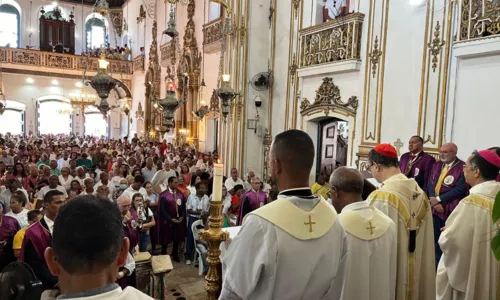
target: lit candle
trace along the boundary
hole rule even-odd
[[[223,164],[214,164],[214,174],[213,189],[212,200],[215,201],[222,201],[222,194],[223,174]]]

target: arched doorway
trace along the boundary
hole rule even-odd
[[[87,108],[85,112],[84,134],[91,136],[100,137],[104,136],[106,139],[108,136],[108,125],[109,115],[105,117],[95,108]]]
[[[0,133],[3,134],[10,133],[14,135],[23,135],[25,132],[25,112],[26,106],[22,103],[16,101],[6,100],[6,106],[5,110],[1,116],[0,114]]]
[[[38,118],[38,134],[68,134],[72,133],[72,111],[71,105],[67,102],[62,100],[52,99],[46,100],[39,100],[37,104]]]

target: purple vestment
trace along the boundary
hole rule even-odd
[[[436,194],[436,197],[442,194],[447,193],[456,188],[462,188],[456,185],[463,173],[463,167],[465,164],[462,160],[457,160],[448,171],[444,178],[438,194]],[[462,193],[458,194],[454,199],[447,201],[447,203],[443,204],[444,212],[440,213],[436,212],[435,208],[432,209],[432,213],[441,219],[441,220],[446,221],[449,216],[462,199],[468,195],[467,189]],[[438,180],[441,174],[443,167],[443,162],[437,161],[434,165],[430,174],[430,178],[432,185],[432,189],[435,189]]]
[[[151,237],[155,244],[160,245],[167,245],[175,239],[180,241],[185,237],[186,233],[185,207],[186,203],[185,197],[180,191],[176,190],[171,194],[168,189],[159,195],[159,206],[156,212],[156,218],[157,222],[151,231]],[[184,217],[183,221],[176,226],[172,226],[171,222],[162,216],[161,209],[162,211],[162,204],[166,209],[166,211],[171,218],[177,219],[181,217]],[[180,200],[182,204],[178,204],[176,199]]]
[[[12,248],[13,238],[16,233],[20,230],[20,226],[18,222],[15,218],[8,216],[2,216],[2,222],[0,228],[0,242],[6,242],[6,247],[0,247],[0,272],[8,263],[15,261],[15,259]]]
[[[411,154],[412,153],[408,152],[402,155],[399,163],[401,172],[409,178],[414,178],[422,190],[427,191],[427,186],[430,174],[432,167],[436,161],[433,157],[423,151],[421,151],[417,157],[413,160],[411,160]]]
[[[25,236],[23,240],[21,252],[20,257],[20,261],[24,263],[24,253],[27,242],[30,241],[34,248],[38,256],[44,263],[47,268],[46,262],[44,256],[45,249],[51,246],[51,239],[50,232],[46,228],[45,229],[39,221],[29,227],[26,231]]]
[[[253,211],[266,204],[267,197],[266,193],[262,191],[256,192],[252,188],[252,190],[246,192],[241,196],[240,203],[240,212],[238,216],[238,225],[242,225],[243,220],[245,215]]]

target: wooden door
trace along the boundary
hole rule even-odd
[[[323,124],[321,134],[321,150],[319,160],[320,158],[320,168],[319,173],[325,175],[326,175],[328,178],[335,168],[336,162],[337,153],[338,125],[336,121],[333,121]]]

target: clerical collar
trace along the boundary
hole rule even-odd
[[[314,197],[309,187],[302,187],[300,188],[295,188],[289,189],[282,191],[277,195],[279,196],[296,196],[302,198],[314,198]]]
[[[419,151],[419,152],[415,154],[411,153],[412,158],[413,157],[418,157],[420,154],[420,152],[421,154],[423,150]]]

